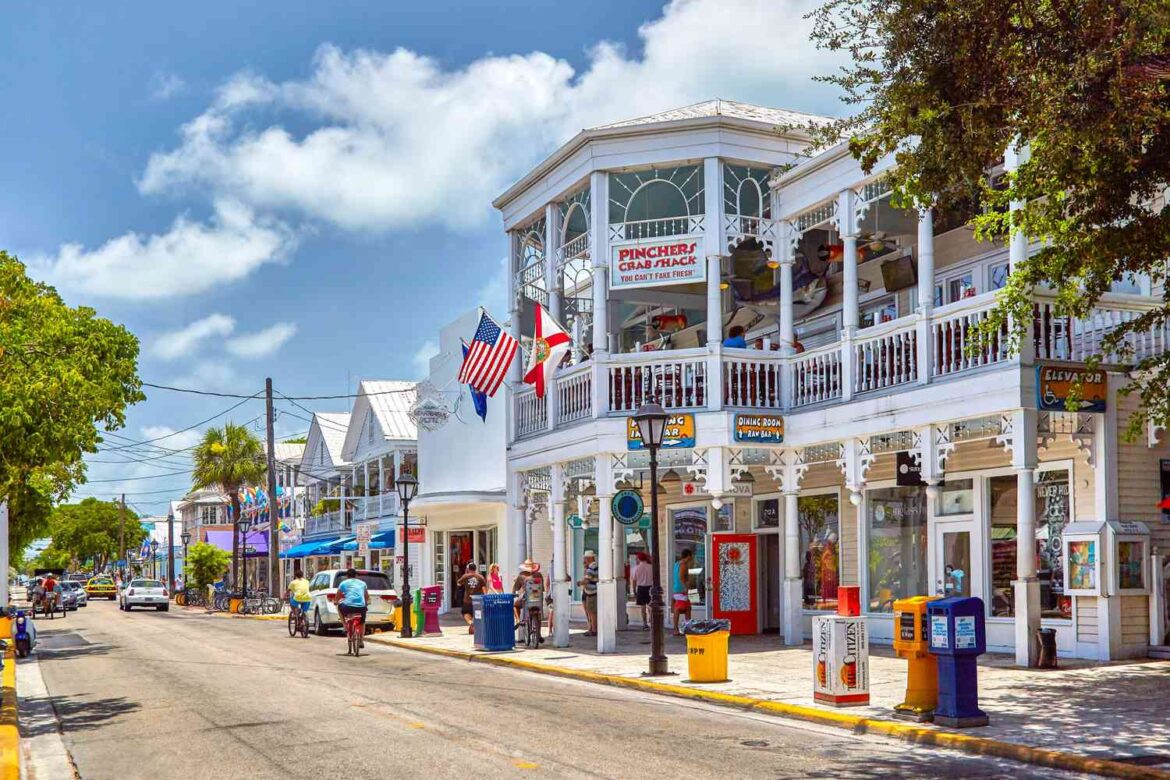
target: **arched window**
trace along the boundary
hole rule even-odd
[[[632,195],[626,207],[624,221],[629,222],[687,216],[688,209],[686,196],[678,186],[668,181],[657,179],[642,184]]]
[[[744,216],[763,217],[761,208],[763,200],[763,196],[758,183],[753,179],[748,178],[742,181],[739,186],[737,194],[737,214]]]

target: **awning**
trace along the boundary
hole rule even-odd
[[[241,554],[245,557],[265,557],[268,553],[268,535],[263,532],[249,532],[246,536],[241,533]],[[211,530],[206,532],[206,538],[207,542],[230,553],[233,549],[232,530]]]
[[[369,546],[370,549],[378,550],[387,549],[394,549],[395,545],[395,530],[390,530],[384,532],[372,535]],[[346,551],[355,551],[359,548],[355,536],[352,541],[348,542],[341,548]]]
[[[351,535],[326,543],[320,544],[316,550],[311,554],[318,555],[324,555],[337,553],[346,548],[346,545],[351,542],[356,543],[356,536]]]
[[[315,550],[325,545],[330,544],[338,540],[335,538],[322,540],[321,539],[303,542],[285,551],[279,553],[278,557],[283,558],[299,558],[313,555]]]

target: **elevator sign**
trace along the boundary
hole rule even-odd
[[[700,239],[685,236],[673,236],[611,245],[610,287],[614,289],[646,287],[701,282],[706,279],[706,263],[700,252]]]

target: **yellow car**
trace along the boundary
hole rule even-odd
[[[117,596],[114,582],[111,578],[104,576],[99,576],[89,579],[85,586],[85,590],[89,598],[107,598],[110,600],[115,600]]]

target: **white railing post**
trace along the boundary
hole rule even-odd
[[[918,311],[915,327],[916,337],[917,384],[929,384],[932,378],[933,370],[932,360],[934,351],[932,345],[932,308]]]
[[[841,400],[846,401],[851,399],[854,393],[855,361],[855,351],[853,338],[851,332],[844,332],[840,347],[840,382]]]
[[[721,344],[709,345],[709,353],[705,361],[706,371],[706,408],[710,411],[718,411],[723,407],[724,385],[722,348]]]

